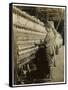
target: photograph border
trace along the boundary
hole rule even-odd
[[[67,82],[67,15],[66,17],[67,13],[67,6],[57,5],[53,5],[43,4],[39,4],[25,3],[18,3],[12,2],[14,3],[9,3],[9,86],[12,87],[19,87],[32,86],[37,86],[50,85],[55,85],[66,84]],[[64,68],[65,66],[64,70],[65,69],[64,73],[65,71],[65,77],[64,75],[65,81],[63,82],[57,82],[53,83],[55,82],[51,83],[53,82],[49,83],[44,83],[40,84],[42,83],[36,84],[29,84],[17,85],[13,85],[13,68],[14,70],[13,63],[13,54],[12,56],[13,52],[13,49],[12,51],[13,45],[12,40],[13,42],[12,37],[13,33],[12,26],[12,21],[13,23],[12,18],[13,18],[12,15],[12,8],[13,4],[22,4],[27,6],[28,5],[32,5],[45,6],[51,6],[55,7],[53,6],[58,7],[64,7],[65,9],[65,13],[64,17],[65,15],[64,20],[65,18],[64,23],[64,31],[65,29],[64,34],[64,40],[65,48],[64,53],[64,57],[65,61],[64,59],[65,63]]]

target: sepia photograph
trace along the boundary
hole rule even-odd
[[[10,36],[10,51],[9,68],[9,85],[12,86],[21,86],[42,85],[59,84],[65,84],[66,82],[66,61],[65,56],[66,40],[65,35],[66,37],[66,6],[49,5],[35,4],[31,4],[15,3],[11,3],[9,6],[10,13],[9,14],[9,26],[10,32],[9,30]]]

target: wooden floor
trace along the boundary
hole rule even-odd
[[[63,46],[59,49],[59,53],[60,54],[56,55],[56,67],[54,67],[52,75],[53,75],[53,80],[51,81],[58,82],[63,82],[64,80],[64,46]]]
[[[53,78],[52,76],[52,79],[48,79],[50,78],[46,79],[46,77],[43,82],[45,83],[50,82],[48,83],[52,82],[50,83],[55,82],[64,82],[64,46],[63,46],[59,49],[59,53],[60,54],[56,55],[56,67],[53,67],[52,74]],[[42,82],[40,79],[40,84]],[[24,83],[23,81],[22,84]]]

